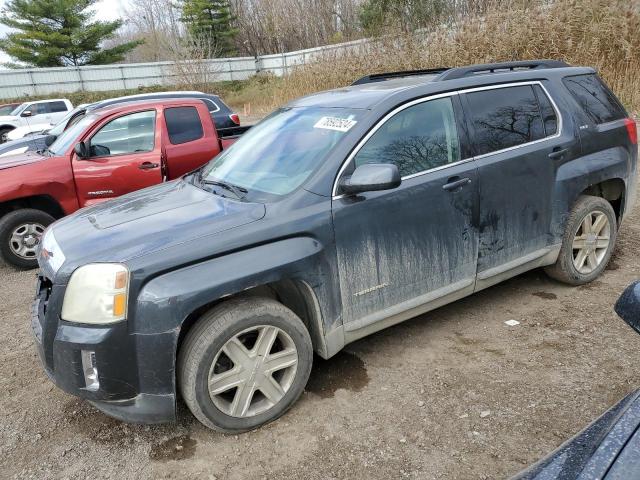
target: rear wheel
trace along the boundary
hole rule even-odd
[[[553,265],[546,268],[546,272],[552,277],[560,281],[574,285],[584,284],[590,282],[599,276],[605,269],[610,259],[614,249],[617,232],[617,225],[615,213],[610,203],[601,197],[587,196],[581,196],[576,203],[571,212],[568,219],[561,249],[557,262]]]
[[[312,365],[313,351],[310,336],[303,322],[290,310],[274,300],[262,298],[246,298],[226,302],[203,315],[189,332],[179,353],[177,370],[179,387],[184,401],[197,419],[208,427],[225,432],[241,432],[253,429],[276,419],[285,413],[300,396],[307,382]]]
[[[37,268],[36,249],[40,241],[45,228],[55,220],[52,216],[40,210],[32,209],[21,209],[9,213],[0,219],[0,253],[5,261],[10,264],[19,268],[26,269]]]

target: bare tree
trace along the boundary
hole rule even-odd
[[[165,47],[173,63],[170,69],[178,84],[193,90],[206,90],[208,85],[215,81],[219,75],[221,69],[219,64],[212,60],[219,56],[220,50],[213,37],[205,35],[194,36],[185,31],[181,37],[171,37]]]

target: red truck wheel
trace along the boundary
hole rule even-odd
[[[46,227],[55,220],[52,216],[40,210],[32,209],[21,209],[9,213],[0,219],[0,253],[6,262],[21,269],[29,269],[37,267],[36,248]]]

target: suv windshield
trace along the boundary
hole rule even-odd
[[[247,198],[261,199],[277,196],[286,195],[301,185],[322,162],[330,151],[346,134],[364,114],[364,110],[333,108],[284,108],[273,113],[242,136],[230,149],[225,151],[210,162],[204,169],[201,177],[204,182],[223,182],[247,191]]]
[[[71,144],[75,142],[82,131],[98,119],[98,115],[86,115],[71,127],[64,131],[48,149],[53,155],[63,155],[67,151]]]

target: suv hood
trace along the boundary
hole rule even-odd
[[[213,235],[261,219],[265,214],[264,204],[242,202],[212,194],[182,180],[171,182],[141,190],[95,206],[83,209],[53,225],[52,230],[59,247],[66,259],[58,278],[64,277],[79,265],[92,262],[124,262],[133,258],[146,255],[203,237]],[[215,241],[208,238],[207,242]]]
[[[0,170],[9,168],[33,163],[45,160],[50,157],[44,156],[32,151],[22,153],[5,155],[6,156],[0,156]]]
[[[0,123],[3,122],[14,122],[18,120],[20,118],[17,116],[13,116],[7,115],[9,116],[0,116]]]

